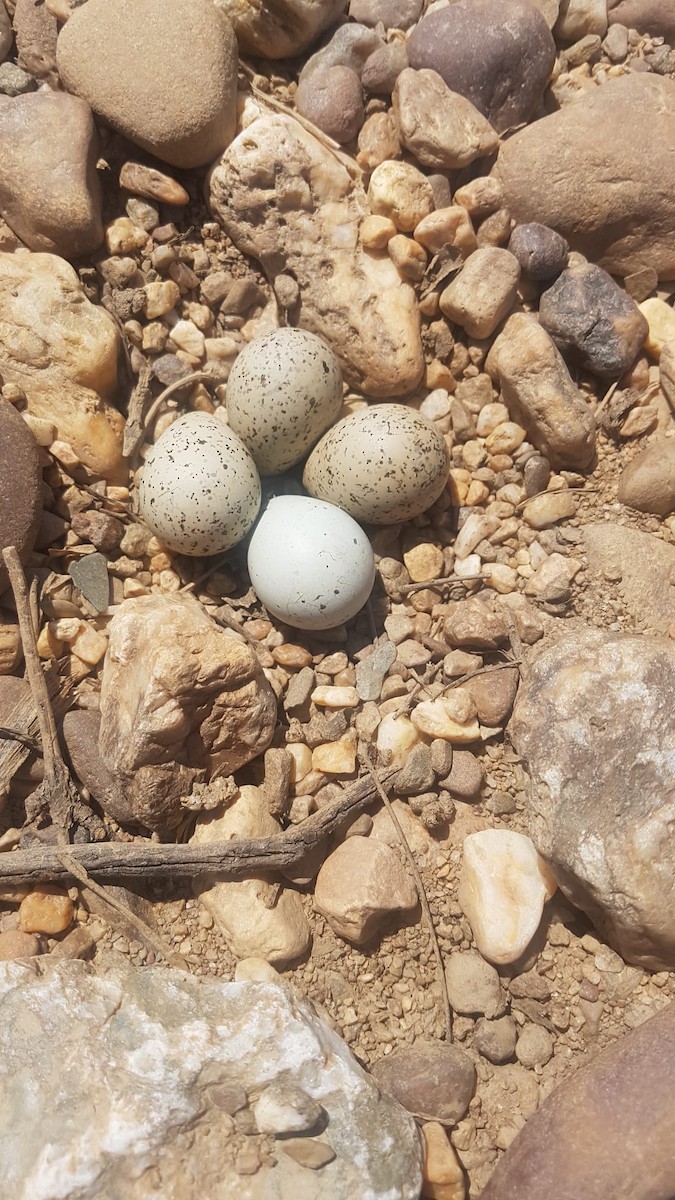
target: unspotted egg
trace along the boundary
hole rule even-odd
[[[302,329],[282,328],[250,342],[237,357],[228,378],[226,400],[229,424],[246,445],[262,475],[273,475],[283,472],[300,461],[321,435],[337,418],[341,410],[343,394],[341,369],[336,355],[319,337]]]
[[[239,438],[214,415],[196,412],[180,417],[160,437],[147,456],[141,478],[139,494],[139,514],[164,545],[173,550],[188,555],[210,555],[223,552],[241,541],[254,523],[261,501],[260,479],[253,459]]]
[[[307,630],[330,629],[352,618],[368,600],[375,577],[374,555],[368,538],[359,525],[348,515],[334,506],[308,497],[287,495],[271,499],[251,538],[248,554],[248,568],[252,584],[258,596],[272,615],[294,627]]]
[[[450,462],[447,446],[441,434],[433,424],[416,411],[402,404],[372,404],[349,415],[328,430],[311,453],[305,468],[303,483],[312,496],[339,506],[357,520],[382,525],[397,523],[418,516],[440,497],[447,481]]]

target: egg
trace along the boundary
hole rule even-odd
[[[254,461],[240,439],[215,416],[198,411],[179,417],[159,438],[148,454],[142,472],[139,491],[139,513],[146,524],[166,547],[187,555],[210,555],[223,552],[241,541],[252,527],[260,508],[261,496],[260,480]]]
[[[350,619],[361,609],[369,597],[375,579],[375,563],[372,548],[366,534],[352,518],[335,506],[304,496],[283,495],[272,499],[259,521],[249,544],[248,568],[252,586],[270,614],[290,625],[303,630],[330,629]]]
[[[336,355],[318,336],[300,329],[282,328],[250,342],[236,358],[227,382],[226,401],[229,425],[246,445],[262,475],[279,474],[299,462],[322,434],[337,418],[341,410],[343,393],[341,368]]]
[[[447,481],[450,463],[448,450],[444,438],[434,425],[419,413],[403,404],[387,403],[373,405],[352,413],[333,426],[322,438],[309,456],[303,476],[304,486],[312,496],[337,505],[359,521],[385,525],[408,520],[424,512],[441,494]]]

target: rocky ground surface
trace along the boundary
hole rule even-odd
[[[16,547],[33,590],[27,604],[76,794],[66,825],[73,845],[200,852],[231,839],[303,838],[378,766],[393,809],[375,793],[304,854],[245,878],[119,878],[99,887],[11,881],[11,861],[54,848],[61,834],[28,678],[32,643],[6,570],[0,566],[0,868],[0,988],[8,1015],[1,1056],[17,1075],[4,1140],[14,1196],[241,1197],[437,1197],[668,1200],[675,1188],[666,1088],[672,1075],[675,958],[673,702],[675,698],[675,246],[675,28],[670,6],[657,0],[460,0],[423,6],[422,0],[294,0],[261,10],[224,0],[7,0],[0,13],[0,544]],[[138,483],[151,448],[183,412],[211,413],[225,431],[228,377],[242,350],[273,330],[298,327],[320,336],[340,362],[345,417],[385,400],[423,416],[444,475],[431,506],[393,524],[394,504],[421,495],[414,450],[373,495],[357,495],[350,471],[360,447],[329,433],[304,475],[311,494],[361,512],[378,568],[371,598],[355,618],[331,630],[300,631],[269,613],[247,577],[246,539],[224,555],[195,557],[169,550],[139,516]],[[74,1100],[68,1119],[50,1110],[48,1128],[31,1105],[29,1063]],[[302,464],[263,480],[263,500],[301,492]],[[623,1098],[608,1129],[602,1087]],[[99,1088],[88,1106],[81,1069]],[[67,1031],[83,1021],[86,1047]]]

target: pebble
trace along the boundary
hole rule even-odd
[[[397,914],[411,914],[417,909],[418,899],[416,888],[396,852],[386,844],[369,837],[354,836],[347,839],[326,858],[317,875],[314,893],[314,905],[337,935],[355,945],[364,945],[381,933],[386,920]]]
[[[19,66],[10,62],[3,62],[0,66],[0,94],[14,98],[26,95],[35,91],[36,85],[34,78]]]
[[[459,750],[454,753],[450,773],[439,781],[439,787],[450,792],[458,798],[465,800],[475,799],[480,793],[483,782],[483,772],[480,762],[471,752]]]
[[[374,95],[390,96],[402,71],[408,68],[408,59],[405,45],[399,41],[393,41],[375,50],[366,61],[361,72],[361,82],[366,91]]]
[[[265,1088],[252,1107],[258,1131],[276,1136],[292,1133],[305,1133],[317,1126],[324,1114],[321,1105],[296,1084],[279,1082]]]
[[[189,194],[186,189],[175,180],[157,169],[137,162],[126,161],[120,170],[119,181],[121,187],[137,196],[174,206],[183,206],[189,203]]]
[[[496,969],[484,960],[478,952],[470,950],[453,952],[446,962],[445,973],[451,1009],[462,1015],[478,1014],[490,1018],[502,1016],[506,1007],[506,997],[501,985]]]
[[[393,110],[398,123],[401,144],[424,166],[442,170],[466,167],[477,158],[493,153],[498,145],[498,136],[490,124],[468,99],[449,88],[442,77],[434,70],[413,70],[409,68],[399,72],[392,95]]]
[[[279,1148],[287,1155],[300,1165],[309,1169],[318,1170],[335,1160],[335,1152],[330,1145],[320,1140],[307,1138],[297,1139],[285,1137]]]
[[[495,727],[506,723],[511,712],[518,688],[519,673],[517,668],[507,668],[499,670],[488,671],[467,681],[463,686],[471,696],[476,707],[479,723],[489,727]]]
[[[415,27],[408,41],[408,53],[411,67],[418,69],[429,68],[438,72],[449,87],[468,99],[490,122],[499,134],[530,119],[541,100],[555,60],[555,44],[543,17],[532,5],[515,0],[459,0],[459,2],[430,12]]]
[[[465,837],[463,845],[463,856],[458,894],[459,903],[470,923],[476,944],[481,954],[490,961],[499,964],[515,962],[526,950],[539,927],[545,902],[554,894],[557,884],[529,838],[513,831],[502,829],[487,829]]]
[[[0,961],[10,961],[16,959],[33,957],[41,953],[38,938],[31,933],[27,933],[20,930],[6,930],[0,933]]]
[[[468,1055],[459,1047],[418,1038],[413,1046],[403,1046],[371,1065],[371,1071],[383,1090],[391,1095],[411,1113],[431,1117],[454,1124],[465,1116],[474,1092],[476,1081],[475,1069]]]
[[[396,648],[393,641],[386,641],[374,649],[373,653],[357,663],[355,674],[355,686],[359,699],[365,702],[379,700],[385,678],[396,657]]]
[[[19,929],[23,934],[41,933],[54,935],[65,931],[72,923],[75,913],[74,905],[66,891],[50,884],[42,884],[37,886],[22,900],[19,910]]]
[[[230,25],[208,0],[172,0],[170,20],[163,0],[93,0],[75,9],[61,31],[57,47],[58,70],[65,88],[87,100],[96,113],[132,142],[176,167],[197,167],[213,161],[229,143],[235,131],[238,56],[236,40]]]
[[[515,300],[520,276],[520,269],[517,259],[507,250],[496,247],[484,247],[476,250],[467,260],[462,270],[440,295],[440,309],[447,318],[463,327],[470,337],[482,339],[490,336],[510,311]]]
[[[445,637],[451,646],[457,648],[467,647],[482,650],[497,650],[508,641],[508,629],[504,618],[490,608],[486,602],[480,599],[469,599],[456,602],[444,622]]]
[[[402,767],[406,762],[409,750],[421,740],[418,731],[408,716],[388,713],[383,718],[378,728],[376,745],[379,754],[385,762],[394,767]]]
[[[375,168],[371,176],[367,194],[372,214],[390,218],[400,232],[412,232],[422,219],[430,214],[434,208],[433,191],[425,176],[410,164],[394,161],[385,161]]]
[[[438,738],[448,741],[454,746],[469,744],[478,740],[481,735],[473,703],[464,708],[458,700],[459,689],[455,689],[446,697],[440,697],[436,700],[423,702],[415,706],[411,713],[412,723],[421,734],[433,738]],[[469,715],[472,709],[474,716]]]
[[[437,1122],[425,1122],[421,1127],[424,1148],[423,1181],[422,1195],[433,1200],[464,1200],[466,1193],[462,1166],[448,1137],[444,1126]]]
[[[94,252],[103,242],[101,187],[95,170],[96,136],[91,110],[85,102],[66,93],[46,90],[19,97],[13,103],[0,105],[0,150],[5,166],[0,183],[0,213],[14,231],[31,250],[54,253],[66,258],[78,258]]]
[[[312,702],[317,706],[335,709],[356,708],[360,702],[360,697],[354,687],[346,687],[321,685],[313,690],[311,697]]]
[[[531,499],[523,508],[523,521],[533,529],[541,530],[547,528],[556,523],[574,516],[577,510],[578,499],[575,493],[570,489],[563,489],[556,491],[548,491]]]
[[[644,343],[648,332],[648,320],[635,303],[607,272],[592,264],[585,262],[571,266],[560,274],[554,284],[541,295],[539,310],[540,322],[566,357],[578,365],[605,378],[615,378],[623,374],[631,367]]]
[[[519,1033],[515,1050],[516,1057],[523,1066],[529,1069],[535,1069],[543,1067],[552,1057],[554,1048],[551,1034],[539,1024],[527,1023]]]
[[[516,225],[509,240],[508,249],[516,258],[520,265],[523,275],[528,279],[539,281],[555,279],[566,266],[568,253],[568,245],[566,240],[554,230],[537,222],[530,222]]]
[[[606,34],[608,22],[607,11],[607,0],[565,0],[561,5],[560,14],[555,27],[555,32],[558,37],[566,41],[576,41],[589,35],[596,35],[602,38]]]
[[[330,775],[350,775],[356,770],[356,743],[354,737],[350,734],[333,742],[322,744],[314,748],[312,752],[312,766],[314,770]]]
[[[411,796],[421,795],[430,791],[435,785],[435,773],[432,761],[430,747],[424,744],[419,744],[412,747],[404,765],[394,779],[393,786],[398,795]]]
[[[492,1063],[498,1065],[506,1062],[513,1058],[515,1050],[517,1037],[517,1027],[513,1017],[506,1015],[494,1020],[480,1018],[475,1025],[473,1044],[475,1049],[485,1058]]]
[[[648,328],[644,342],[645,348],[652,356],[658,360],[665,345],[675,341],[675,311],[671,305],[656,297],[651,297],[639,305],[639,310],[647,322]]]
[[[296,94],[296,106],[299,113],[340,144],[352,142],[357,136],[365,118],[365,112],[361,82],[358,74],[348,66],[334,65],[323,71],[311,71],[300,81]]]
[[[107,561],[101,553],[93,553],[72,562],[69,568],[69,573],[77,587],[85,598],[99,613],[103,613],[107,610],[110,600],[110,583],[107,566]]]
[[[423,8],[423,0],[350,0],[349,9],[349,15],[352,20],[373,28],[382,23],[386,31],[392,28],[403,30],[408,30],[417,23]]]
[[[25,422],[13,406],[0,396],[0,549],[14,545],[22,562],[26,563],[33,549],[42,513],[42,476],[37,445]],[[0,593],[8,585],[8,577],[4,563],[0,556]]]

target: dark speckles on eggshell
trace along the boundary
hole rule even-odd
[[[174,422],[150,451],[142,472],[139,494],[139,511],[142,518],[155,535],[169,548],[188,555],[210,555],[223,552],[242,541],[254,523],[261,501],[260,479],[254,462],[241,440],[214,415],[201,413],[190,413]]]
[[[304,485],[312,496],[339,506],[357,520],[375,524],[392,524],[415,517],[423,512],[440,496],[447,481],[449,466],[449,454],[443,437],[431,422],[405,404],[374,404],[347,416],[326,433],[312,452],[307,462],[303,478]]]
[[[330,348],[316,335],[295,328],[283,328],[251,342],[236,358],[228,380],[226,401],[230,426],[247,446],[262,475],[280,474],[300,461],[325,430],[337,419],[342,405],[342,375],[338,359]]]

